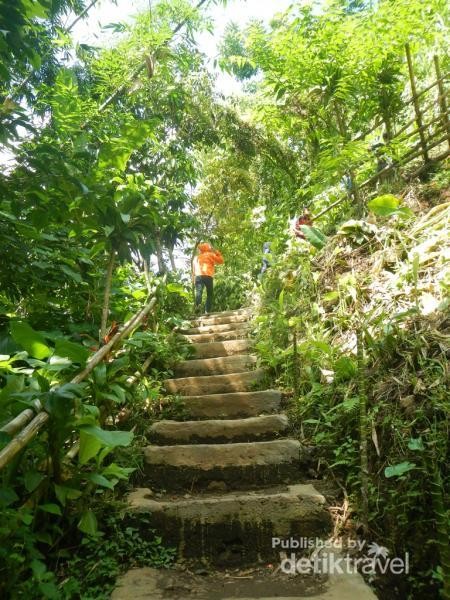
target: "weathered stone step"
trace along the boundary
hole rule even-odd
[[[217,564],[244,564],[259,558],[270,559],[279,557],[280,548],[272,548],[272,538],[326,538],[331,528],[331,517],[325,506],[325,499],[311,484],[286,486],[253,492],[224,493],[219,496],[207,494],[189,497],[158,499],[149,489],[141,488],[128,495],[129,512],[135,515],[150,514],[151,525],[164,533],[164,543],[177,546],[179,558],[206,557]]]
[[[196,396],[204,394],[217,394],[233,392],[241,392],[250,391],[263,382],[266,375],[265,370],[260,368],[249,372],[220,375],[215,375],[192,377],[178,378],[165,380],[164,384],[166,391],[170,394],[177,394],[185,396]]]
[[[248,339],[241,339],[239,340],[233,340],[220,342],[202,343],[197,343],[193,344],[194,354],[192,358],[194,359],[205,358],[213,358],[225,356],[230,356],[240,354],[246,354],[252,345]]]
[[[212,316],[208,315],[204,317],[192,321],[191,324],[193,327],[204,326],[209,326],[213,325],[224,324],[241,323],[249,321],[249,314],[241,313],[242,314],[226,315],[222,315]]]
[[[237,418],[257,416],[263,413],[272,413],[278,411],[281,403],[281,392],[274,390],[268,390],[264,391],[227,393],[203,395],[186,397],[181,397],[185,411],[191,418],[204,419]]]
[[[210,358],[184,361],[178,364],[175,368],[174,373],[176,378],[189,377],[193,377],[207,375],[230,374],[231,373],[242,373],[251,369],[256,365],[257,357],[253,355],[238,355],[232,356]]]
[[[249,315],[253,312],[250,308],[245,307],[239,309],[216,312],[206,314],[199,317],[199,319],[207,319],[212,317],[225,316],[231,316],[244,314]]]
[[[184,334],[188,341],[195,343],[205,343],[225,341],[233,340],[237,340],[241,339],[247,335],[250,330],[249,326],[237,329],[228,331],[208,333],[198,334]]]
[[[149,438],[152,442],[162,444],[183,444],[244,442],[268,440],[276,438],[283,434],[288,426],[288,417],[282,414],[269,415],[239,419],[231,419],[195,421],[186,421],[182,422],[165,420],[154,423],[149,430]]]
[[[298,441],[285,439],[276,441],[241,443],[155,446],[144,447],[144,462],[145,484],[166,490],[182,489],[186,490],[206,488],[212,482],[224,482],[228,489],[246,489],[262,485],[273,485],[299,478],[300,468],[308,463],[308,454]]]
[[[349,572],[341,568],[342,561],[336,560],[334,570],[331,575],[314,576],[314,574],[290,576],[279,573],[280,557],[278,556],[268,565],[257,564],[242,570],[233,569],[231,574],[228,565],[219,570],[215,569],[207,575],[203,570],[195,574],[185,567],[161,569],[146,567],[131,569],[117,579],[117,588],[112,592],[111,600],[281,600],[375,600],[379,598],[364,580],[355,567]],[[228,553],[232,553],[235,546],[231,540],[226,547]],[[247,561],[236,560],[236,566],[243,564]]]
[[[209,333],[216,333],[230,331],[240,331],[248,329],[248,322],[244,321],[245,322],[230,323],[206,325],[201,325],[194,327],[180,330],[180,334],[181,333],[185,335],[191,335]]]

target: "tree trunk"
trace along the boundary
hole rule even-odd
[[[143,267],[145,280],[147,289],[149,294],[151,293],[150,271],[149,266],[149,262],[150,261],[145,258],[143,258]]]
[[[109,312],[109,308],[111,289],[112,279],[114,270],[115,260],[115,250],[111,250],[105,278],[105,285],[103,305],[99,339],[100,343],[106,335],[107,324]]]
[[[163,274],[167,272],[167,267],[164,261],[163,252],[160,235],[159,234],[155,237],[156,253],[158,265],[158,270],[160,274]]]
[[[177,270],[176,267],[174,255],[174,246],[170,244],[169,244],[167,249],[168,249],[169,258],[172,271],[176,272],[175,271]]]

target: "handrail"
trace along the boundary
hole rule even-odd
[[[26,409],[5,425],[1,430],[7,433],[16,433],[21,427],[25,426],[0,452],[0,470],[7,466],[20,451],[31,441],[47,422],[49,418],[49,414],[44,409],[38,410],[36,415],[32,419],[33,409]],[[108,343],[91,356],[84,370],[73,378],[69,383],[76,384],[82,382],[104,358],[116,344],[132,331],[152,311],[158,299],[154,296],[141,310],[128,320],[116,334],[111,339]],[[60,386],[58,386],[52,389],[56,389]]]

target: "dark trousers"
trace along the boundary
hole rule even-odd
[[[207,313],[211,312],[212,308],[213,300],[213,277],[204,275],[202,276],[195,276],[195,304],[197,308],[202,302],[203,289],[206,288],[207,295],[206,299],[205,312]]]

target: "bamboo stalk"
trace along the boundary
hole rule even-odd
[[[4,468],[35,436],[44,425],[45,425],[49,418],[49,413],[42,411],[19,433],[0,451],[0,470]]]
[[[437,80],[432,83],[427,87],[423,89],[416,94],[416,98],[420,97],[427,92],[440,83],[444,81],[450,77],[450,72],[448,72],[445,74]],[[405,101],[405,106],[414,102],[414,98],[412,97]]]
[[[111,339],[110,341],[92,356],[85,369],[71,380],[71,383],[79,383],[85,379],[110,351],[114,345],[129,333],[133,328],[139,324],[148,313],[152,310],[158,300],[154,297],[140,312],[135,315],[128,321],[124,325]]]
[[[32,409],[26,409],[23,411],[13,419],[3,426],[0,431],[12,435],[16,433],[16,432],[20,430],[34,417],[35,413]]]
[[[428,151],[426,144],[426,139],[422,127],[423,126],[421,109],[418,100],[414,71],[411,53],[409,43],[405,44],[405,48],[408,66],[409,75],[413,101],[414,108],[416,116],[416,120],[418,127],[420,131],[420,137],[422,148],[422,152],[425,164],[429,161]]]
[[[438,84],[439,94],[438,99],[440,111],[440,115],[442,122],[443,126],[447,133],[447,138],[449,149],[450,147],[450,126],[447,106],[446,103],[446,93],[443,85],[443,81],[440,81],[441,75],[439,60],[438,56],[435,54],[434,59],[435,69],[438,80]]]
[[[421,144],[416,144],[413,149],[393,164],[386,167],[382,170],[360,184],[360,189],[365,187],[376,181],[381,176],[389,172],[394,169],[407,164],[418,157],[423,153],[422,151]],[[445,134],[445,136],[431,144],[427,143],[427,150],[430,150],[446,141],[447,137]],[[437,162],[446,158],[448,153],[433,158],[432,161]],[[439,133],[442,133],[442,129],[438,129],[430,139],[431,142]],[[423,168],[422,166],[418,172],[422,172]],[[412,155],[411,152],[415,152]]]
[[[392,139],[394,139],[398,141],[399,139],[406,140],[420,133],[420,129],[424,130],[439,121],[442,121],[442,116],[440,113],[440,115],[436,117],[430,121],[422,125],[422,128],[417,128],[403,136],[396,136]]]

